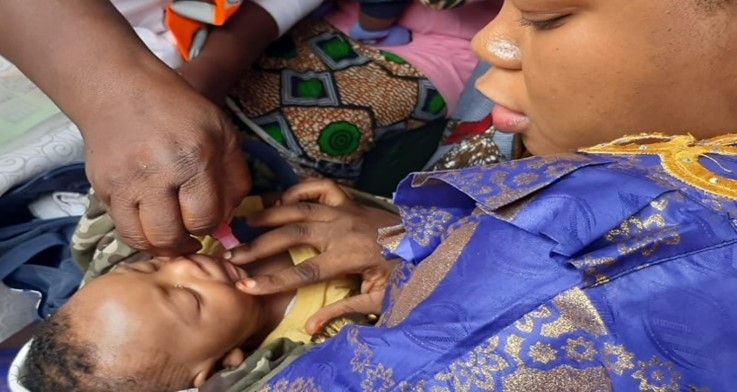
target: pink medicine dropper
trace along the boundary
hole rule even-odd
[[[221,223],[212,235],[216,239],[220,242],[225,249],[228,250],[232,249],[238,246],[240,242],[234,235],[231,227],[226,223]]]

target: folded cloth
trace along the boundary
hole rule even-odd
[[[82,272],[73,260],[69,245],[72,234],[80,217],[68,217],[56,219],[33,221],[0,228],[0,280],[9,287],[22,290],[29,290],[41,293],[42,297],[38,311],[40,318],[46,318],[52,315],[70,298],[80,285],[82,278]]]

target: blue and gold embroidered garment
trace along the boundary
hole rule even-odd
[[[737,198],[737,134],[698,142],[688,136],[671,137],[657,134],[630,137],[569,155],[535,158],[461,171],[415,174],[401,183],[396,198],[404,223],[381,233],[387,256],[403,260],[386,295],[385,311],[377,327],[348,327],[341,334],[302,357],[273,380],[268,390],[433,391],[728,391],[737,388]]]

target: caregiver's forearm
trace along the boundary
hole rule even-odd
[[[301,19],[308,15],[323,0],[301,0],[297,2],[290,0],[277,0],[259,1],[245,1],[236,13],[221,27],[212,29],[204,46],[198,57],[180,67],[180,73],[197,89],[214,102],[222,104],[227,93],[272,42]]]
[[[173,83],[184,83],[174,73],[154,56],[138,38],[127,22],[107,0],[1,0],[0,5],[0,53],[16,65],[48,95],[56,102],[59,107],[77,123],[83,122],[103,110],[114,110],[121,99],[132,98],[149,89],[151,81],[165,79]]]
[[[192,63],[206,63],[210,81],[224,87],[230,88],[263,52],[269,44],[278,37],[278,27],[273,17],[260,6],[247,0],[223,27],[213,28],[201,53]]]

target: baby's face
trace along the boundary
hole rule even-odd
[[[645,132],[691,133],[699,137],[709,137],[735,130],[737,112],[732,106],[737,96],[737,68],[732,64],[737,55],[737,5],[728,1],[709,10],[696,5],[718,2],[692,0],[506,0],[500,13],[474,40],[474,49],[481,58],[495,65],[477,84],[477,88],[500,105],[524,116],[515,116],[504,110],[496,110],[494,119],[499,129],[520,134],[525,145],[532,154],[558,153],[611,140],[626,134]]]
[[[99,359],[103,367],[135,366],[143,362],[164,368],[166,363],[177,363],[180,374],[167,376],[193,381],[198,373],[219,366],[218,361],[232,349],[241,345],[261,328],[263,315],[260,302],[235,288],[235,281],[244,277],[244,272],[223,261],[202,254],[168,260],[159,259],[122,266],[86,285],[63,310],[72,313],[75,325],[83,336],[91,337],[102,354]]]

